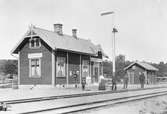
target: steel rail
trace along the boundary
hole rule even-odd
[[[143,90],[156,89],[163,88],[167,88],[167,86],[163,86],[165,87],[156,87],[148,88],[140,89],[142,88],[138,89],[140,88],[127,90],[110,91],[100,91],[96,92],[84,93],[74,94],[66,95],[54,96],[42,97],[34,98],[24,99],[12,100],[8,100],[0,101],[0,102],[4,102],[8,104],[17,104],[21,103],[36,102],[50,100],[60,99],[69,98],[81,97],[90,96],[97,95],[106,94],[119,93],[131,91],[139,91]]]
[[[161,92],[149,93],[145,94],[135,95],[118,98],[104,100],[96,101],[85,103],[78,104],[65,106],[53,108],[43,109],[34,111],[24,112],[19,114],[27,114],[32,113],[30,114],[37,113],[45,112],[54,111],[58,111],[62,114],[72,113],[85,111],[88,110],[94,109],[107,106],[123,103],[125,103],[139,100],[144,99],[146,99],[159,96],[166,95],[167,95],[167,91],[163,91]],[[77,109],[69,109],[71,108],[79,108]],[[66,110],[65,109],[70,111],[64,111],[62,110]],[[96,106],[93,106],[94,105]]]

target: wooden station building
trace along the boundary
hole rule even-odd
[[[54,86],[60,84],[72,84],[76,83],[80,84],[82,79],[85,78],[91,79],[89,83],[99,83],[99,76],[103,74],[103,69],[102,60],[105,55],[100,45],[93,44],[90,40],[82,39],[77,36],[77,29],[72,29],[72,35],[68,35],[64,34],[62,29],[64,25],[60,24],[54,24],[54,31],[51,31],[40,28],[33,26],[31,26],[24,36],[12,51],[12,54],[18,54],[18,76],[19,84],[24,85],[41,84],[50,85]]]

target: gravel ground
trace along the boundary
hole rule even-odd
[[[144,101],[129,103],[107,107],[103,108],[104,109],[99,109],[91,111],[83,112],[83,114],[86,113],[95,114],[167,114],[167,112],[165,109],[167,109],[167,95],[166,97],[162,97],[151,99]],[[23,86],[16,90],[10,89],[0,89],[0,100],[6,100],[15,99],[26,98],[46,96],[59,95],[72,94],[90,92],[97,91],[97,87],[93,88],[92,86],[91,91],[83,91],[79,88],[57,88],[45,86],[38,86],[30,90],[31,86]],[[31,103],[30,107],[31,105],[31,107],[35,106],[35,104],[39,109],[40,108],[39,106],[44,106],[42,105],[37,105],[35,103]],[[24,110],[23,105],[23,104],[20,106],[16,107],[16,109],[21,110],[21,109]],[[129,89],[133,88],[137,88],[139,87],[135,85],[129,85]],[[12,105],[11,111],[7,111],[6,113],[10,113],[11,114],[12,110],[13,112],[14,106]],[[163,85],[150,85],[147,87],[161,86],[165,86]],[[126,94],[130,94],[130,92],[126,93],[121,93],[124,97]],[[29,109],[27,104],[24,108]],[[49,102],[49,104],[54,105],[52,102]],[[72,99],[69,103],[74,102]],[[114,96],[110,96],[110,97],[114,98]],[[84,100],[86,99],[82,100],[80,101],[86,101]],[[0,112],[0,113],[4,113],[5,112]],[[62,104],[66,104],[68,103],[64,103]],[[122,85],[119,86],[122,87]],[[137,91],[136,94],[138,94]],[[78,102],[81,100],[77,101]],[[60,103],[62,103],[61,101]],[[57,103],[56,105],[58,105]],[[47,106],[49,106],[48,104]],[[166,113],[164,112],[166,111]]]
[[[102,109],[103,108],[101,108],[94,110],[83,112],[81,113],[84,114],[167,114],[167,96],[160,96],[162,97],[150,98],[152,99],[143,100],[136,102],[127,103],[119,105],[111,106],[109,108],[109,106]]]

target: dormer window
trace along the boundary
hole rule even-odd
[[[30,38],[29,43],[29,47],[32,48],[39,48],[41,45],[40,39],[38,38]]]

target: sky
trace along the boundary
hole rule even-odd
[[[125,55],[127,60],[135,61],[136,60],[141,61],[145,61],[157,63],[161,61],[167,62],[167,22],[167,0],[0,0],[0,59],[14,59],[14,57],[10,55],[12,49],[13,49],[29,28],[30,24],[32,24],[38,27],[53,31],[53,24],[58,23],[63,23],[63,33],[71,35],[73,27],[78,29],[78,37],[91,40],[94,44],[100,44],[107,55],[112,59],[112,37],[113,39],[112,29],[113,25],[118,29],[118,33],[116,33],[116,55],[121,54]],[[114,11],[114,15],[100,16],[100,15],[102,12]]]

